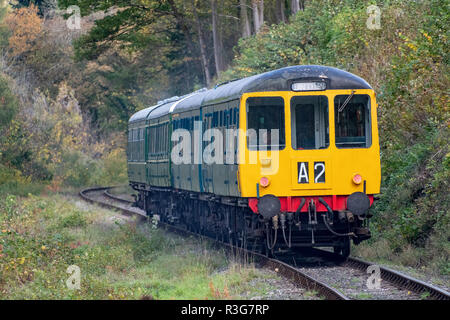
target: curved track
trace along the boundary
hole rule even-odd
[[[292,263],[287,258],[272,259],[258,253],[253,252],[224,243],[208,237],[211,240],[233,252],[245,255],[260,265],[274,270],[303,288],[315,291],[320,295],[331,300],[350,300],[351,298],[341,291],[317,279],[318,277],[322,278],[321,272],[317,272],[313,275],[308,268],[299,268],[295,258]],[[396,291],[395,295],[389,294],[385,297],[396,299],[419,299],[421,295],[426,294],[427,299],[446,300],[450,300],[450,293],[442,289],[388,268],[380,266],[381,276],[382,281],[388,283],[390,290]],[[98,204],[102,206],[121,210],[125,215],[136,215],[144,219],[148,218],[143,210],[133,206],[133,202],[127,199],[113,195],[108,191],[115,187],[96,187],[85,189],[80,192],[80,196],[85,200],[89,202]],[[368,276],[365,272],[369,266],[375,264],[355,258],[348,258],[345,262],[341,261],[331,252],[320,250],[311,250],[315,255],[321,259],[318,270],[327,270],[328,266],[358,270],[359,276],[362,274],[365,280]],[[205,237],[172,225],[159,222],[165,229],[184,235],[193,235],[199,237]]]

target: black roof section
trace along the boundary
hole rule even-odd
[[[179,103],[173,112],[178,112],[193,108],[200,106],[215,104],[239,98],[243,93],[271,91],[291,91],[292,82],[306,80],[321,80],[327,82],[327,90],[354,89],[372,89],[370,85],[363,79],[351,73],[332,67],[313,65],[308,65],[304,66],[292,66],[256,75],[227,83],[201,93],[192,96]]]
[[[327,90],[356,89],[372,89],[372,87],[363,79],[353,74],[333,67],[314,65],[304,65],[287,67],[252,76],[223,84],[209,90],[200,90],[194,93],[180,97],[171,101],[177,101],[173,108],[168,109],[174,112],[181,112],[207,105],[210,105],[237,99],[244,93],[255,92],[280,91],[291,91],[291,86],[293,82],[305,80],[319,80],[327,82]],[[149,108],[148,112],[142,112],[136,117],[137,114],[133,115],[129,122],[137,121],[144,118],[153,118],[151,114],[155,107],[160,107],[168,102]]]

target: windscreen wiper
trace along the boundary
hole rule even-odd
[[[347,105],[354,95],[355,94],[355,90],[352,90],[351,95],[349,95],[349,96],[339,108],[338,111],[339,113],[343,111]]]

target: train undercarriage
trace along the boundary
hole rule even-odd
[[[350,243],[352,239],[355,244],[370,238],[369,223],[369,215],[355,215],[348,211],[333,211],[329,208],[325,213],[316,211],[317,203],[313,200],[302,200],[300,206],[308,209],[306,213],[300,212],[300,208],[295,212],[284,212],[255,214],[248,205],[248,199],[217,196],[208,194],[201,194],[168,188],[149,188],[143,185],[131,185],[139,194],[136,199],[136,206],[146,211],[149,217],[157,215],[162,222],[181,226],[190,231],[241,247],[260,252],[269,256],[277,252],[300,247],[332,247],[335,253],[347,257],[350,253]]]

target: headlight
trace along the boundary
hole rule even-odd
[[[361,184],[362,180],[362,178],[360,174],[355,174],[353,177],[353,183],[355,183],[357,185]]]
[[[262,177],[260,180],[260,186],[265,188],[265,187],[269,186],[270,182],[270,180],[266,177]]]

